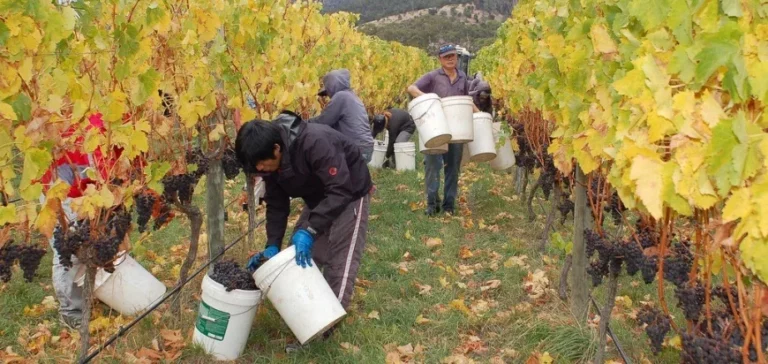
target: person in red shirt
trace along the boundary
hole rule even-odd
[[[73,145],[59,158],[54,161],[51,166],[41,178],[39,182],[43,184],[44,192],[60,179],[71,186],[66,199],[62,201],[62,209],[69,222],[76,221],[77,216],[70,207],[71,199],[82,196],[88,185],[96,182],[87,176],[87,170],[95,168],[103,180],[107,180],[109,174],[122,152],[122,148],[114,147],[106,157],[99,148],[89,155],[83,151],[83,137],[77,137]],[[55,239],[51,237],[50,244],[54,254],[52,271],[53,285],[59,304],[60,321],[71,329],[77,329],[81,324],[84,304],[82,287],[78,287],[75,283],[76,276],[84,268],[75,255],[71,257],[72,267],[67,267],[62,264],[58,253],[54,247]],[[101,113],[95,113],[89,117],[89,124],[86,129],[98,128],[104,133],[105,129]],[[71,127],[61,137],[66,138],[71,137],[76,131],[76,127]],[[45,194],[41,198],[41,203],[45,203]]]

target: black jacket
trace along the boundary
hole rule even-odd
[[[384,155],[388,158],[394,155],[394,146],[397,137],[401,132],[406,131],[411,134],[415,134],[416,126],[412,117],[407,111],[400,109],[393,109],[388,110],[392,115],[388,123],[387,128],[389,135],[389,141],[386,154]]]
[[[372,181],[366,163],[361,156],[359,147],[339,132],[325,125],[304,122],[298,117],[288,114],[281,114],[275,122],[282,127],[281,133],[286,147],[282,156],[280,168],[277,172],[264,176],[266,191],[264,199],[267,205],[267,245],[282,246],[290,210],[290,197],[301,197],[311,211],[306,227],[311,227],[319,233],[325,233],[348,204],[368,194],[372,186]]]

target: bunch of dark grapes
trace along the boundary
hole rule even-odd
[[[202,174],[199,177],[195,171],[191,174],[167,175],[161,181],[164,187],[163,196],[166,201],[174,201],[178,200],[181,204],[189,204],[191,201],[195,186]]]
[[[664,278],[669,281],[673,282],[678,287],[679,287],[688,281],[688,275],[691,269],[693,262],[693,256],[687,242],[683,241],[676,244],[672,247],[672,253],[664,258]]]
[[[5,282],[11,281],[12,273],[12,267],[19,256],[19,250],[18,246],[11,244],[14,242],[11,240],[4,245],[0,250],[0,281]]]
[[[646,256],[643,260],[641,268],[640,266],[644,282],[648,284],[652,283],[655,279],[658,269],[658,258],[654,256]]]
[[[639,223],[638,224],[636,229],[637,231],[637,235],[640,242],[644,250],[645,249],[657,245],[659,241],[659,237],[657,232],[649,226]]]
[[[637,316],[638,322],[642,325],[647,325],[645,330],[651,341],[651,349],[654,354],[658,354],[661,350],[662,344],[666,335],[670,329],[670,319],[660,311],[658,309],[648,306],[644,306],[639,312]]]
[[[597,246],[602,244],[602,238],[596,233],[589,229],[585,229],[584,233],[586,248],[586,253],[587,257],[591,257],[597,249]]]
[[[122,207],[120,207],[114,210],[106,224],[107,232],[111,232],[122,240],[130,232],[131,226],[131,216],[129,211]]]
[[[221,161],[225,176],[227,180],[231,180],[238,176],[241,170],[242,166],[236,156],[234,149],[230,147],[226,149]]]
[[[523,168],[530,174],[536,166],[538,160],[525,135],[524,124],[518,123],[513,125],[514,133],[519,149],[519,150],[515,155],[516,165]]]
[[[210,278],[226,287],[226,291],[231,291],[236,289],[241,290],[258,290],[252,275],[247,272],[247,270],[241,268],[238,264],[231,260],[226,260],[215,263],[214,266],[213,271]]]
[[[739,308],[739,300],[738,289],[733,285],[728,288],[730,288],[730,292],[727,291],[725,287],[721,286],[717,286],[712,288],[711,292],[712,296],[716,297],[727,307],[729,307],[730,303],[728,296],[728,292],[730,296],[733,301],[735,306]],[[768,344],[768,341],[763,341],[767,344]],[[768,323],[768,321],[764,322]],[[730,310],[727,311],[730,312]]]
[[[573,203],[568,196],[563,196],[562,200],[561,201],[557,207],[561,215],[561,223],[564,223],[567,218],[568,214],[573,212],[575,207],[574,201]]]
[[[198,148],[194,149],[186,153],[186,159],[187,163],[197,165],[197,169],[193,173],[198,179],[207,173],[209,166],[209,158]]]
[[[108,234],[110,235],[102,236],[94,241],[92,247],[94,253],[92,257],[93,263],[99,266],[105,266],[110,267],[118,252],[120,244],[124,240],[113,234]]]
[[[73,264],[71,257],[78,253],[82,245],[86,242],[90,240],[90,224],[88,220],[72,221],[67,228],[57,227],[54,232],[54,248],[57,252],[59,256],[59,261],[64,267],[71,268]]]
[[[23,272],[24,279],[28,282],[32,281],[42,259],[47,250],[36,246],[26,245],[14,245],[13,240],[9,240],[0,250],[0,281],[5,282],[11,281],[12,273],[12,268],[15,263],[18,262]]]
[[[619,226],[622,222],[622,214],[626,209],[620,199],[618,193],[614,192],[611,197],[607,205],[604,207],[604,211],[609,212],[613,221],[615,225]]]
[[[147,224],[151,218],[152,213],[154,205],[157,200],[157,196],[154,194],[146,190],[142,190],[135,198],[135,203],[137,214],[138,214],[137,221],[139,232],[143,233],[146,229]]]
[[[543,163],[541,166],[542,170],[541,171],[540,182],[543,193],[546,199],[549,199],[550,194],[553,188],[555,182],[555,178],[557,170],[554,164],[552,156],[547,152],[548,148],[548,144],[544,144],[542,147],[542,155]]]
[[[688,282],[675,288],[675,295],[678,301],[677,306],[681,308],[687,320],[696,321],[698,320],[701,314],[703,306],[705,302],[705,291],[700,282],[692,283]]]
[[[591,259],[590,266],[586,269],[592,278],[593,286],[597,286],[602,283],[602,278],[606,276],[610,273],[614,275],[618,275],[621,269],[623,262],[621,245],[619,243],[610,241],[601,237],[597,234],[590,230],[585,230],[586,249],[587,257]],[[597,252],[597,257],[592,256]]]
[[[36,246],[26,245],[28,246],[21,246],[18,259],[18,262],[23,272],[24,279],[28,282],[32,281],[43,257],[46,253],[46,249]]]
[[[682,363],[711,364],[719,364],[742,363],[742,357],[739,351],[727,343],[720,339],[716,339],[700,336],[695,336],[685,332],[682,336],[682,344],[683,348]]]
[[[625,263],[627,273],[631,276],[634,276],[641,268],[645,260],[645,257],[641,248],[641,247],[635,240],[631,238],[622,244],[621,248]]]
[[[609,273],[609,263],[606,261],[602,261],[598,259],[590,261],[590,264],[587,268],[587,272],[591,277],[593,286],[598,286],[602,283],[602,279]]]

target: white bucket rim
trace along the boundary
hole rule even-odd
[[[266,291],[268,288],[277,277],[276,276],[284,270],[287,264],[292,263],[296,255],[295,247],[292,244],[268,260],[252,274],[253,277],[256,284],[262,291]],[[268,284],[264,285],[270,277],[275,276]]]
[[[474,103],[472,96],[449,96],[451,97],[446,97],[441,99],[441,100],[444,104],[446,103],[453,104],[457,104]]]
[[[439,96],[436,94],[432,93],[428,93],[417,97],[410,101],[408,105],[408,109],[409,113],[418,105],[419,105],[424,102],[434,100],[441,100]]]
[[[481,119],[479,120],[487,119],[491,121],[493,120],[493,116],[489,113],[485,112],[478,112],[473,114],[473,119]]]

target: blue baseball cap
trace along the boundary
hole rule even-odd
[[[438,52],[438,56],[440,57],[451,54],[458,54],[457,49],[455,45],[451,44],[447,44],[440,47]]]

